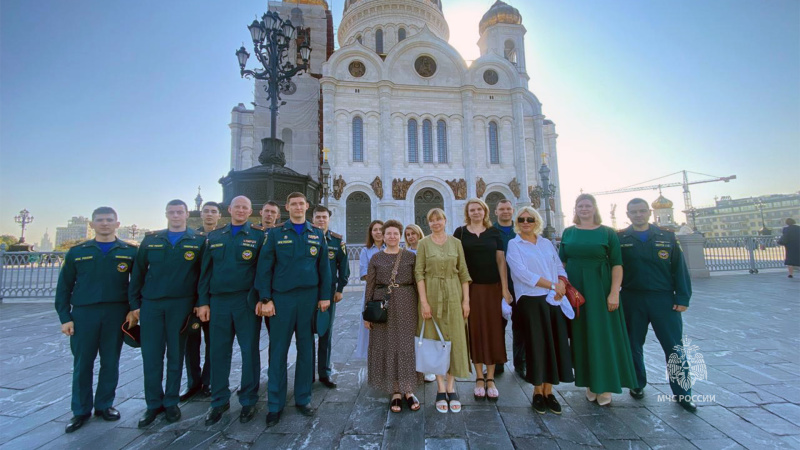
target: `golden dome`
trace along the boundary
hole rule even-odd
[[[300,4],[315,5],[322,6],[327,10],[329,9],[328,4],[325,0],[290,0],[288,1],[284,1],[284,3],[291,3]]]
[[[673,202],[669,200],[662,195],[659,195],[659,196],[651,205],[654,210],[657,209],[669,209],[673,208]]]
[[[497,0],[484,15],[481,20],[479,26],[479,34],[483,34],[485,30],[489,27],[499,23],[514,24],[522,24],[522,18],[518,10],[500,0]]]

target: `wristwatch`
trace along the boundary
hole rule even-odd
[[[261,299],[261,303],[265,305],[268,304],[274,300],[270,299],[264,298],[265,299]]]
[[[551,282],[550,290],[555,291],[556,289],[556,285],[552,283]]]

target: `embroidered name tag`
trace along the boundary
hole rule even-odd
[[[215,244],[211,244],[210,247],[211,249],[216,248],[223,247],[224,245],[224,243],[213,243]]]
[[[621,244],[621,247],[633,247],[634,244],[630,243],[625,243]]]
[[[671,243],[669,242],[656,241],[655,244],[656,247],[662,247],[667,248],[671,247]]]
[[[288,244],[292,244],[293,242],[293,240],[281,240],[276,243],[279,245]]]
[[[201,248],[199,246],[191,245],[184,245],[183,248],[186,249],[197,249]]]
[[[75,259],[76,262],[81,261],[89,260],[93,259],[93,256],[82,256],[84,257],[79,257]]]
[[[122,255],[115,255],[115,258],[118,259],[132,260],[133,258],[134,257]]]
[[[149,248],[162,248],[165,246],[162,244],[150,244],[146,247]]]

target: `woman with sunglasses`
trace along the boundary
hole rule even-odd
[[[561,414],[562,409],[552,390],[552,386],[561,382],[569,383],[574,381],[568,334],[568,324],[560,304],[567,301],[565,295],[565,283],[557,278],[566,274],[554,245],[548,240],[540,236],[543,228],[542,219],[533,207],[527,206],[518,210],[515,228],[517,236],[508,243],[507,260],[514,286],[526,359],[526,380],[534,385],[533,409],[540,414],[545,414],[547,410],[555,414]]]

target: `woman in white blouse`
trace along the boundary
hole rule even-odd
[[[508,243],[507,263],[510,270],[519,310],[520,329],[522,333],[526,357],[526,380],[534,385],[533,408],[542,415],[548,410],[556,414],[561,414],[561,406],[552,391],[552,386],[561,382],[574,382],[574,377],[568,338],[568,325],[565,313],[572,312],[566,302],[563,313],[561,304],[568,301],[565,295],[565,284],[557,278],[566,274],[553,244],[548,240],[540,236],[543,226],[541,217],[533,207],[526,206],[518,210],[515,222],[516,237]]]

